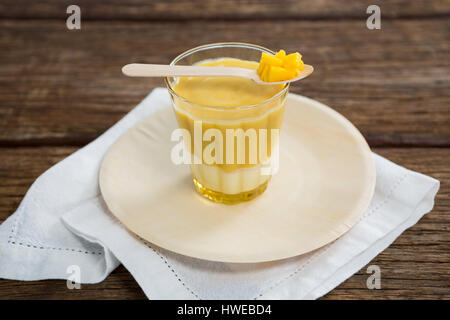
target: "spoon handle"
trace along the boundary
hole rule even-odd
[[[125,65],[122,69],[122,72],[126,75],[132,77],[156,77],[179,76],[203,76],[214,77],[216,76],[221,77],[226,76],[248,78],[252,78],[252,75],[256,72],[254,70],[232,67],[217,67],[195,66],[177,66],[153,64],[143,64],[133,63]]]

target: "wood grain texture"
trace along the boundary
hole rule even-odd
[[[142,290],[128,271],[121,265],[108,277],[101,283],[92,285],[82,284],[80,290],[68,290],[66,281],[62,280],[28,281],[24,282],[0,279],[0,299],[8,299],[21,300],[25,299],[68,300],[90,300],[94,299],[111,300],[125,300],[147,299]]]
[[[120,72],[121,66],[130,62],[167,63],[174,57],[185,50],[201,44],[224,41],[236,41],[258,43],[274,49],[284,48],[290,51],[301,50],[306,62],[316,67],[315,74],[293,86],[291,91],[314,98],[331,106],[351,120],[362,132],[372,146],[450,146],[450,58],[450,20],[444,19],[385,21],[381,30],[371,31],[366,28],[364,21],[253,21],[229,23],[223,21],[153,22],[85,22],[80,31],[68,31],[63,22],[34,20],[30,21],[0,21],[0,47],[7,49],[0,52],[0,146],[61,145],[84,145],[109,127],[135,106],[154,86],[164,86],[162,79],[133,79],[125,77]]]
[[[441,181],[441,188],[436,198],[435,208],[414,226],[406,231],[387,249],[369,263],[380,266],[382,274],[382,290],[367,290],[366,285],[366,267],[325,296],[325,299],[450,299],[450,168],[448,164],[450,148],[375,148],[374,151],[403,166],[432,176]],[[77,150],[77,147],[32,147],[28,148],[2,148],[0,154],[0,223],[13,213],[31,183],[43,172],[57,162]],[[102,283],[93,285],[83,285],[81,290],[68,290],[64,280],[22,282],[0,279],[0,299],[144,299],[144,295],[129,273],[123,268],[119,268]]]
[[[211,19],[247,19],[258,18],[284,19],[301,18],[316,19],[337,18],[362,18],[367,17],[366,8],[375,2],[368,0],[323,0],[319,1],[297,0],[163,0],[130,0],[126,1],[114,0],[79,0],[75,3],[80,6],[83,20],[120,19],[138,20]],[[74,2],[69,1],[47,0],[36,1],[30,0],[2,0],[0,4],[0,18],[44,18],[67,19],[66,7]],[[384,18],[444,16],[450,13],[450,2],[446,0],[417,0],[413,1],[403,0],[380,0],[375,3],[380,6]]]

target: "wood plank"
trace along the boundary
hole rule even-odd
[[[436,198],[435,208],[416,225],[406,231],[387,249],[368,264],[380,265],[382,276],[382,290],[370,290],[366,288],[367,266],[327,295],[323,299],[450,299],[450,168],[447,163],[450,156],[450,148],[374,148],[375,152],[399,164],[432,176],[441,181],[441,188]],[[55,163],[77,150],[77,147],[38,147],[34,148],[0,148],[0,222],[7,218],[17,207],[24,194],[35,178]],[[102,283],[93,285],[83,285],[82,290],[68,290],[63,280],[23,282],[0,279],[0,298],[31,299],[138,299],[146,298],[133,279],[124,268],[119,268]]]
[[[92,300],[96,299],[109,300],[128,300],[147,299],[142,290],[128,271],[121,265],[108,277],[102,283],[91,285],[87,284],[83,284],[79,290],[75,289],[71,290],[67,288],[66,281],[60,280],[31,281],[23,282],[0,279],[0,299],[12,299],[16,300],[29,299],[62,300]]]
[[[207,0],[156,0],[151,1],[137,0],[122,1],[118,0],[79,0],[75,3],[80,6],[83,20],[96,19],[160,20],[177,19],[243,19],[262,18],[281,19],[304,18],[314,19],[333,18],[367,18],[366,8],[374,2],[367,0],[324,0],[318,1],[296,0]],[[53,0],[42,0],[38,2],[31,0],[3,0],[0,4],[0,18],[40,18],[67,19],[66,9],[70,2]],[[409,1],[405,0],[382,0],[375,3],[380,6],[383,18],[444,16],[450,13],[450,2],[446,0],[436,0],[432,1],[422,0]]]
[[[331,106],[351,120],[362,132],[372,146],[450,146],[450,63],[448,58],[450,50],[450,20],[440,19],[402,21],[385,21],[381,31],[368,31],[363,21],[280,21],[275,24],[270,21],[255,21],[230,23],[201,21],[148,23],[144,22],[86,22],[80,31],[68,31],[61,22],[39,20],[27,21],[0,21],[0,47],[7,49],[0,52],[0,146],[55,145],[83,145],[103,132],[137,104],[154,86],[164,86],[162,79],[133,79],[124,77],[120,71],[122,65],[131,62],[167,63],[180,52],[201,44],[220,41],[236,41],[257,43],[275,49],[284,48],[289,51],[300,50],[306,61],[316,67],[315,73],[309,78],[294,85],[291,91],[314,98]]]

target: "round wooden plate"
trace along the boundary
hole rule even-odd
[[[166,108],[156,112],[129,130],[115,142],[105,156],[100,170],[99,181],[103,197],[112,214],[127,228],[142,238],[156,245],[180,254],[203,259],[224,262],[250,263],[277,260],[302,254],[326,245],[341,236],[355,224],[369,204],[375,188],[375,166],[370,149],[360,132],[345,118],[325,105],[307,98],[289,94],[280,140],[280,170],[273,176],[265,193],[253,201],[230,206],[211,202],[195,192],[188,165],[173,165],[170,156],[172,147],[177,143],[170,140],[171,133],[177,126],[172,109]]]

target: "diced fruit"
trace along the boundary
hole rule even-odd
[[[277,56],[270,55],[266,53],[262,53],[261,60],[261,62],[266,63],[273,66],[282,66],[283,62],[283,60],[276,57]]]
[[[286,56],[286,52],[284,50],[280,50],[275,56],[278,58],[282,59]]]
[[[273,66],[272,68],[271,66],[271,71],[268,77],[269,82],[274,82],[283,81],[288,79],[290,75],[290,72],[287,70],[281,67]]]
[[[267,64],[263,70],[262,77],[263,81],[268,81],[269,77],[269,75],[271,72],[272,66],[268,65]]]
[[[288,68],[298,68],[300,65],[301,58],[300,54],[296,53],[294,54],[290,54],[286,56],[283,60],[283,66],[285,66]]]
[[[258,75],[262,74],[262,71],[265,65],[263,62],[260,62],[258,67],[257,72]]]
[[[268,82],[276,82],[289,80],[293,79],[298,76],[298,75],[305,65],[301,59],[302,57],[298,52],[287,55],[284,50],[280,50],[277,54],[273,55],[265,53],[262,53],[259,66],[258,67],[257,72],[261,80]]]

